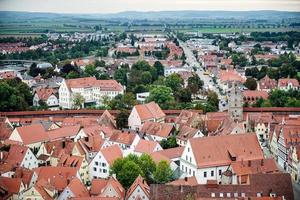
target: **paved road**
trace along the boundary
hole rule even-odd
[[[183,42],[179,40],[178,40],[180,45],[183,49],[184,52],[186,56],[186,63],[187,63],[186,67],[187,67],[190,69],[194,67],[196,67],[197,71],[196,72],[200,78],[204,83],[204,88],[211,90],[217,93],[220,101],[219,106],[219,110],[222,111],[226,110],[227,108],[226,96],[220,94],[220,92],[218,88],[217,89],[217,84],[215,84],[210,76],[204,74],[204,70],[200,65],[194,55],[191,49]]]

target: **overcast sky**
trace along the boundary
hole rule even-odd
[[[0,10],[9,11],[23,11],[46,12],[69,13],[113,13],[123,11],[150,11],[173,10],[273,10],[296,11],[300,11],[300,0],[0,0]]]

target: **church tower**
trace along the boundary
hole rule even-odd
[[[227,84],[229,88],[228,91],[228,110],[229,114],[234,120],[238,121],[242,121],[243,119],[243,101],[242,92],[240,88],[241,87],[241,83],[239,82],[231,82]]]

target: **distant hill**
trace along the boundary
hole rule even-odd
[[[130,19],[153,19],[151,20],[160,19],[194,19],[201,18],[205,19],[209,18],[216,19],[220,18],[225,19],[279,19],[296,18],[300,18],[300,12],[274,11],[224,11],[186,11],[157,11],[145,12],[129,11],[117,13],[107,14],[70,14],[30,12],[0,11],[0,21],[11,21],[34,20],[57,20],[61,18],[72,18],[77,17],[91,19],[107,19],[111,18]]]

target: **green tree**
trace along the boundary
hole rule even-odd
[[[83,106],[85,100],[83,96],[79,93],[75,93],[73,97],[73,107],[76,109],[81,109]]]
[[[71,71],[67,74],[66,79],[73,79],[81,77],[79,76],[81,75],[77,72],[75,71]]]
[[[191,91],[192,94],[196,94],[198,93],[201,88],[202,90],[202,88],[204,84],[203,82],[197,74],[192,75],[194,76],[188,78],[188,84],[187,88]]]
[[[119,69],[117,69],[114,74],[114,79],[121,83],[121,84],[126,86],[127,84],[127,69],[121,68]]]
[[[123,164],[122,169],[117,177],[120,182],[123,186],[124,188],[128,189],[139,175],[142,174],[142,171],[138,165],[134,162],[129,160]]]
[[[173,73],[175,74],[172,74],[167,77],[166,77],[165,81],[165,85],[173,90],[173,92],[175,92],[182,88],[184,83],[182,77],[181,79],[180,75]]]
[[[116,120],[116,124],[118,129],[120,129],[127,128],[128,126],[128,120],[129,114],[127,110],[121,110],[117,115]]]
[[[36,77],[40,72],[39,73],[39,68],[38,68],[36,63],[32,63],[29,69],[28,74],[33,77]]]
[[[163,184],[168,182],[172,180],[172,174],[173,174],[171,169],[168,163],[164,160],[159,162],[153,175],[155,183]]]
[[[171,88],[164,86],[157,86],[150,90],[150,94],[149,97],[147,97],[146,101],[149,102],[154,101],[160,105],[162,107],[160,108],[166,109],[168,108],[168,104],[174,101],[174,97],[173,97]]]
[[[277,90],[279,89],[272,91],[270,95],[269,94],[269,99],[272,105],[272,106],[277,107],[284,107],[286,102],[288,102],[288,96],[287,96],[285,91],[281,90]]]
[[[256,90],[257,86],[257,83],[255,79],[253,78],[247,78],[246,83],[245,81],[244,86],[248,88],[250,90]]]
[[[147,72],[143,72],[141,75],[142,80],[143,84],[145,84],[146,85],[151,83],[152,81],[152,76],[150,72],[146,71]]]
[[[142,156],[140,156],[138,160],[138,164],[143,172],[143,174],[145,178],[148,183],[149,184],[153,183],[153,174],[156,169],[156,165],[154,161],[153,160],[150,155],[146,154],[142,154]]]
[[[97,75],[98,73],[98,71],[97,71],[95,66],[93,65],[87,65],[84,70],[84,72],[85,76],[92,77]]]
[[[166,149],[178,147],[178,145],[176,141],[176,137],[174,136],[172,136],[166,139],[163,139],[160,143],[161,147],[164,149]]]
[[[179,91],[175,92],[175,97],[177,101],[187,103],[187,102],[191,102],[192,98],[192,95],[189,89],[185,88],[181,88],[183,89],[179,89]]]
[[[160,63],[162,62],[156,61],[153,66],[155,67],[153,68],[156,68],[158,76],[163,76],[164,74],[164,66]]]
[[[217,93],[213,92],[214,91],[209,91],[208,95],[207,96],[207,103],[214,107],[217,111],[218,110],[219,102],[218,96]]]

